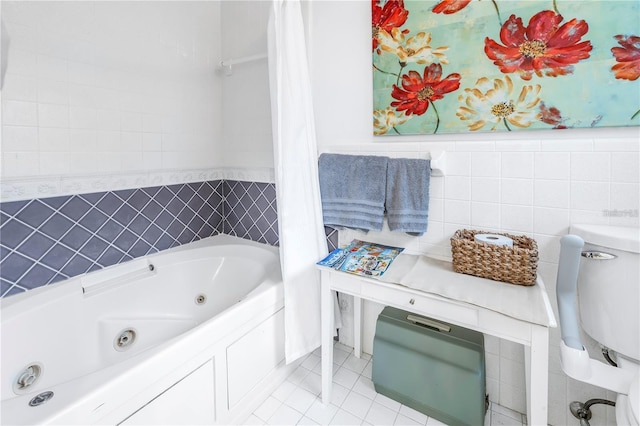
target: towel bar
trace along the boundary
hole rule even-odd
[[[429,158],[431,161],[431,177],[444,177],[446,174],[446,151],[442,150],[433,150],[426,155],[422,154],[411,156],[411,158]],[[344,146],[332,146],[320,150],[320,153],[349,154],[356,155],[360,154],[363,155],[364,153],[361,145],[348,145]],[[367,155],[388,155],[390,152],[378,151],[372,151],[367,151]]]

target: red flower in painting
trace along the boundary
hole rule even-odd
[[[588,31],[588,25],[585,21],[573,19],[559,26],[564,17],[549,10],[539,12],[531,18],[527,27],[523,25],[522,19],[513,15],[501,26],[500,39],[504,46],[489,38],[485,38],[485,53],[503,73],[509,73],[518,72],[523,80],[530,80],[533,73],[539,75],[556,76],[570,74],[573,70],[572,65],[584,59],[589,58],[592,47],[590,41],[579,41]]]
[[[458,12],[469,4],[471,0],[443,0],[435,6],[432,10],[433,13],[437,13],[452,14]]]
[[[404,7],[404,0],[387,0],[383,7],[379,7],[380,0],[372,0],[372,43],[374,52],[377,48],[378,44],[378,33],[381,29],[390,33],[393,28],[398,28],[406,22],[409,13]]]
[[[540,109],[541,115],[540,120],[545,123],[554,126],[554,129],[566,129],[566,126],[562,124],[563,120],[561,113],[557,108],[553,107],[548,107],[541,101]]]
[[[611,68],[615,75],[616,79],[623,79],[632,81],[638,79],[640,76],[640,37],[631,35],[631,36],[616,35],[614,37],[622,47],[613,47],[611,50],[618,63]]]
[[[420,115],[424,114],[428,108],[429,103],[443,98],[445,94],[457,90],[460,86],[461,74],[453,73],[442,79],[442,68],[440,64],[434,63],[424,68],[423,77],[417,72],[413,70],[402,76],[402,89],[395,85],[393,85],[391,96],[399,101],[392,102],[391,106],[395,107],[397,111],[405,111],[405,115],[409,115],[413,114]]]

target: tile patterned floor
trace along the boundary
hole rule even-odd
[[[444,424],[419,412],[377,393],[371,380],[372,364],[370,355],[364,354],[362,358],[355,358],[352,348],[337,343],[334,347],[334,370],[332,402],[327,406],[323,405],[321,399],[321,361],[319,349],[307,356],[299,367],[262,403],[244,423],[246,425],[422,425],[442,425]],[[485,426],[526,426],[525,416],[509,409],[491,403],[485,419]]]

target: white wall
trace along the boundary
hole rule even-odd
[[[101,175],[110,177],[169,171],[187,173],[222,166],[222,96],[221,77],[215,72],[221,58],[220,23],[220,2],[59,2],[2,1],[2,23],[8,37],[8,49],[2,50],[2,60],[6,70],[2,92],[2,159],[3,199],[11,198],[10,185],[34,181],[45,187],[63,178]],[[53,195],[65,191],[52,187],[47,192],[24,195],[40,196]],[[115,189],[116,182],[108,182],[98,189]],[[131,178],[130,186],[136,186],[136,178]],[[3,31],[3,48],[7,39]]]
[[[449,238],[457,229],[466,228],[526,234],[536,239],[540,249],[539,269],[555,306],[555,279],[560,236],[567,233],[571,223],[612,223],[638,227],[639,217],[607,217],[605,210],[637,210],[640,204],[639,161],[640,133],[638,128],[620,128],[487,134],[432,135],[395,137],[391,136],[372,137],[371,13],[369,1],[313,1],[311,5],[311,66],[318,144],[321,151],[335,150],[399,156],[421,156],[432,150],[445,149],[448,158],[446,178],[432,178],[431,187],[429,230],[423,237],[418,238],[387,232],[360,234],[354,232],[340,235],[344,243],[355,237],[403,246],[413,252],[448,256],[450,252]],[[521,346],[493,338],[486,338],[488,391],[493,401],[521,412],[525,411],[523,350]],[[550,341],[550,423],[555,425],[578,424],[568,411],[568,402],[596,397],[614,398],[611,393],[568,379],[560,368],[558,351],[559,331],[553,328]],[[376,315],[382,307],[369,305],[366,309],[365,350],[371,350]],[[613,409],[594,407],[592,424],[614,424]],[[600,356],[597,349],[591,351],[593,357]]]
[[[225,167],[273,168],[273,162],[269,86],[268,63],[265,58],[232,66],[232,74],[223,77],[223,100],[222,111],[224,144],[223,153]],[[240,59],[267,53],[267,25],[271,1],[239,1],[223,1],[221,6],[223,19],[221,35],[223,56],[225,60]]]

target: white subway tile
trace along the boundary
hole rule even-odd
[[[68,84],[68,92],[69,100],[68,98],[69,105],[73,106],[84,107],[94,107],[96,104],[96,91],[93,87],[75,84],[73,81]]]
[[[162,151],[175,151],[180,149],[180,146],[184,146],[183,145],[178,135],[164,133],[161,135],[162,143]]]
[[[445,199],[444,209],[445,219],[447,223],[457,224],[462,225],[470,225],[470,201],[461,201],[449,199]]]
[[[565,152],[540,152],[535,154],[535,162],[534,177],[538,179],[569,179],[571,167],[570,154]]]
[[[538,207],[546,207],[569,208],[570,196],[569,185],[569,181],[548,180],[536,179],[534,186],[534,205]]]
[[[440,198],[432,198],[429,202],[429,211],[428,213],[429,221],[444,221],[444,200]]]
[[[142,133],[136,132],[121,132],[121,143],[122,151],[128,152],[137,151],[142,151]]]
[[[445,176],[445,199],[456,200],[470,200],[471,190],[471,180],[469,177],[457,176]],[[163,149],[164,147],[164,134],[163,136]]]
[[[161,115],[156,114],[142,113],[142,131],[152,133],[162,133],[162,123],[163,119]]]
[[[3,100],[2,121],[4,125],[35,126],[37,125],[38,121],[37,104],[33,102],[28,102],[7,100]]]
[[[122,111],[135,111],[137,112],[142,111],[142,95],[132,92],[120,91],[119,98],[120,96],[120,101],[119,106]]]
[[[439,198],[444,198],[444,191],[445,181],[444,177],[437,177],[431,176],[429,184],[429,195],[430,199]],[[206,139],[209,140],[208,136]]]
[[[533,230],[533,207],[529,206],[524,206],[501,204],[501,229],[511,231],[526,233],[531,233]]]
[[[122,170],[143,170],[145,167],[144,157],[142,152],[127,152],[124,155],[120,154],[113,154],[117,155],[121,162]]]
[[[24,50],[32,52],[37,52],[37,34],[32,25],[23,25],[11,22],[7,22],[3,19],[4,26],[11,42],[11,49],[15,49]]]
[[[68,156],[69,166],[71,173],[78,174],[95,173],[98,166],[101,160],[100,159],[98,152],[94,151],[92,152],[70,152]]]
[[[69,100],[68,82],[55,81],[46,79],[39,79],[37,85],[37,98],[39,103],[68,104]]]
[[[610,200],[610,184],[607,182],[574,182],[570,184],[571,198],[571,203],[570,208],[578,210],[583,210],[602,211],[609,208]]]
[[[39,79],[47,79],[55,81],[68,81],[68,73],[66,60],[60,58],[38,54],[37,59],[37,70]]]
[[[6,53],[8,57],[6,61],[7,70],[7,74],[10,73],[26,76],[37,76],[37,53],[30,51],[22,50],[12,45],[10,50]]]
[[[61,175],[69,173],[69,157],[67,152],[53,152],[41,151],[39,154],[39,173],[42,175]]]
[[[500,162],[501,164],[501,156],[507,154],[502,154],[498,152],[479,152],[477,153],[473,153],[471,163],[471,172],[473,177],[499,177],[501,173]]]
[[[100,130],[117,131],[121,130],[121,121],[120,112],[116,110],[108,109],[96,109],[96,128]]]
[[[123,111],[121,119],[122,121],[121,125],[123,131],[128,132],[138,132],[142,131],[142,117],[141,113],[128,111]]]
[[[162,153],[158,152],[144,152],[142,160],[142,169],[147,170],[158,170],[162,168]]]
[[[471,205],[471,224],[474,228],[485,229],[498,229],[500,226],[500,204],[496,203],[489,203],[473,202]]]
[[[58,34],[46,31],[39,31],[37,37],[37,52],[43,55],[65,59],[69,56],[69,38]]]
[[[635,210],[635,214],[637,214],[640,207],[640,184],[634,183],[611,183],[611,196],[610,205],[611,209],[616,209],[621,211],[624,213],[620,217],[629,216],[628,210]]]
[[[50,152],[57,151],[55,152],[66,151],[69,149],[69,143],[70,139],[69,130],[65,128],[52,128],[40,127],[38,133],[38,137],[41,151]]]
[[[96,57],[99,52],[96,45],[87,40],[69,37],[67,41],[68,49],[67,58],[71,61],[92,64],[96,62]]]
[[[2,90],[3,99],[10,100],[24,101],[33,102],[37,101],[37,80],[33,77],[27,76],[23,76],[16,74],[5,74],[4,83]]]
[[[32,2],[12,1],[5,1],[2,5],[2,17],[4,22],[28,26],[34,26],[34,21],[35,7]]]
[[[104,151],[121,151],[121,133],[118,131],[96,131],[96,143],[99,150]]]
[[[509,152],[507,153],[502,153],[501,166],[501,176],[509,178],[533,178],[534,160],[534,153],[528,152]]]
[[[447,152],[446,156],[447,170],[447,175],[450,176],[458,175],[461,176],[471,176],[471,153],[467,152]]]
[[[142,148],[145,152],[154,151],[162,151],[162,135],[158,133],[142,133]]]
[[[119,92],[115,90],[110,88],[100,87],[93,87],[92,90],[94,105],[97,108],[115,110],[119,110],[120,106],[120,97]]]
[[[76,84],[81,85],[85,85],[94,86],[96,83],[96,67],[90,64],[72,61],[68,61],[68,79]]]
[[[582,210],[578,210],[574,209],[571,210],[570,221],[573,224],[579,224],[583,223],[590,224],[603,224],[601,225],[609,224],[609,218],[604,211]]]
[[[22,152],[4,151],[2,157],[2,172],[3,176],[9,176],[16,177],[37,175],[39,173],[38,160],[38,152]]]
[[[484,202],[496,203],[500,202],[500,179],[494,178],[489,178],[473,177],[471,180],[471,200],[475,202],[477,201]]]
[[[517,179],[505,178],[501,180],[501,202],[505,204],[515,204],[529,206],[533,206],[533,184],[534,180],[530,179]]]
[[[73,129],[96,129],[97,125],[97,114],[96,109],[79,106],[70,106],[69,109],[69,127]]]
[[[96,151],[97,145],[97,134],[95,130],[91,130],[72,129],[70,132],[70,143],[69,150],[72,152],[92,152]]]
[[[504,339],[500,339],[500,358],[503,359],[512,361],[516,363],[522,363],[524,360],[524,347],[521,345]]]
[[[535,234],[560,235],[567,233],[570,224],[569,215],[569,209],[564,209],[534,207],[534,226],[533,230]]]
[[[611,179],[612,182],[627,183],[636,183],[640,182],[640,153],[636,152],[632,152],[628,153],[611,153],[611,168],[612,172]]]
[[[40,127],[46,127],[67,128],[69,125],[69,107],[61,104],[44,104],[40,103],[38,106],[38,123]]]
[[[592,181],[596,181],[601,182],[609,180],[611,175],[611,154],[603,152],[573,152],[571,155],[571,180]]]
[[[5,125],[2,128],[2,151],[38,151],[38,129],[35,127],[15,126]]]

